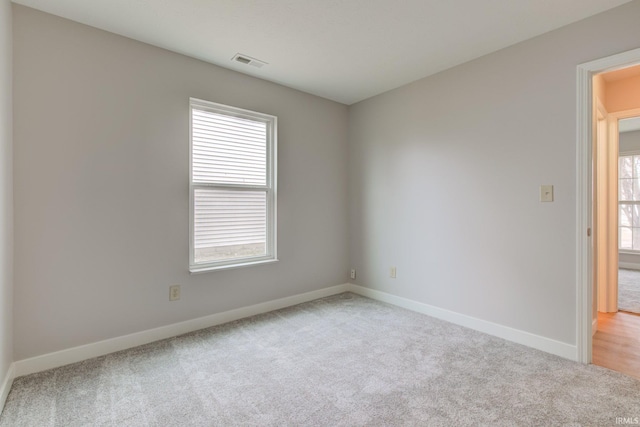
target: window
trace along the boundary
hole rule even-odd
[[[619,167],[618,171],[619,175],[618,197],[619,203],[619,249],[626,250],[640,251],[640,154],[635,154],[631,155],[621,155],[619,158]]]
[[[191,119],[190,148],[190,272],[196,272],[276,261],[276,148],[277,117],[191,98],[190,103]]]

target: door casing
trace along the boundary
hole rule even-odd
[[[590,230],[593,226],[593,185],[592,181],[593,173],[593,111],[592,78],[594,74],[629,67],[640,63],[640,48],[577,65],[577,95],[576,186],[576,360],[583,363],[591,363],[592,357],[592,333],[593,287],[593,268],[594,264]],[[615,127],[617,132],[617,118]]]

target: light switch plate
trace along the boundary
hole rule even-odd
[[[553,185],[541,185],[540,188],[540,202],[552,202],[554,201],[553,190]]]

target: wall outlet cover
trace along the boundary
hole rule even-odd
[[[169,300],[171,301],[175,301],[180,299],[181,288],[180,285],[171,285],[169,289]]]

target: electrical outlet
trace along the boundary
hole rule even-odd
[[[169,299],[171,301],[175,301],[180,299],[180,293],[181,289],[180,285],[173,285],[169,287],[170,292]]]
[[[390,277],[395,279],[396,277],[396,267],[390,267]]]
[[[350,276],[351,279],[356,279],[356,269],[351,269]]]

